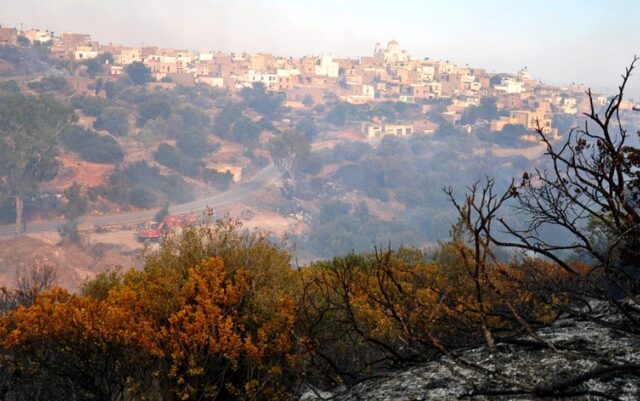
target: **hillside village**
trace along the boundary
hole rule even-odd
[[[31,43],[47,43],[55,59],[82,62],[110,53],[113,61],[100,77],[105,80],[113,80],[122,75],[125,67],[135,62],[142,62],[152,71],[156,81],[152,86],[170,88],[177,85],[190,86],[201,84],[234,92],[260,82],[270,91],[286,94],[286,105],[296,110],[324,104],[336,99],[356,105],[395,101],[422,104],[422,113],[428,113],[434,106],[428,101],[446,101],[446,108],[438,113],[445,122],[462,126],[467,133],[486,125],[494,132],[500,132],[507,124],[522,125],[531,131],[539,124],[548,134],[556,135],[559,128],[552,123],[555,115],[575,115],[589,108],[583,86],[557,87],[546,85],[534,79],[526,67],[514,74],[494,74],[483,69],[456,65],[446,61],[415,58],[394,39],[384,45],[376,44],[372,55],[355,58],[336,58],[326,55],[297,58],[279,56],[266,53],[241,54],[160,48],[152,46],[130,47],[114,44],[102,44],[92,39],[91,35],[67,32],[57,35],[50,31],[34,29],[19,32],[14,28],[0,28],[0,44],[17,44],[20,37]],[[362,127],[361,133],[371,138],[382,134],[401,135],[433,133],[437,128],[437,120],[425,118],[420,120],[391,123],[384,121],[372,121]],[[492,120],[467,121],[464,111],[471,106],[480,106],[482,98],[496,98],[498,108],[509,110],[508,114]],[[104,92],[89,88],[92,81],[80,72],[69,80],[76,91],[90,95],[105,96]],[[604,95],[595,96],[596,107],[604,105],[607,99]],[[626,99],[620,109],[629,111],[634,105]]]
[[[179,401],[219,401],[636,400],[640,389],[640,105],[628,96],[637,91],[640,56],[632,56],[639,5],[571,2],[437,2],[274,2],[252,1],[184,3],[9,0],[0,6],[2,21],[29,21],[38,28],[0,26],[0,401]],[[164,46],[220,45],[225,50],[155,47],[164,37]],[[615,63],[621,73],[611,94],[608,68]],[[487,64],[480,66],[461,65],[466,56]],[[89,32],[53,32],[50,27],[68,27]],[[319,51],[343,49],[345,57]],[[568,79],[585,84],[548,84]],[[250,53],[262,49],[291,54]],[[491,71],[491,64],[510,71]]]
[[[583,86],[553,87],[533,79],[526,67],[514,74],[489,72],[483,69],[414,57],[395,40],[375,45],[371,55],[354,58],[336,58],[326,55],[292,58],[263,53],[243,54],[101,44],[87,34],[1,27],[0,36],[0,91],[51,94],[71,104],[78,119],[60,135],[59,169],[54,180],[44,183],[26,199],[25,228],[32,222],[62,221],[63,191],[77,183],[88,200],[85,222],[79,227],[89,243],[122,244],[124,256],[143,245],[136,241],[135,224],[148,223],[162,206],[195,214],[189,203],[225,196],[236,201],[215,204],[214,213],[241,217],[246,225],[290,237],[303,261],[368,248],[378,241],[429,247],[448,233],[453,220],[450,205],[439,189],[450,185],[462,187],[490,173],[506,184],[510,178],[534,167],[544,150],[533,132],[538,126],[551,140],[561,138],[590,106]],[[13,199],[0,197],[0,218],[6,238],[15,219]],[[278,163],[274,145],[287,147],[287,142],[301,146],[300,160]],[[56,229],[29,234],[54,246],[60,241]],[[124,224],[110,217],[133,212],[138,218]],[[284,173],[276,177],[272,171],[259,181],[274,161]],[[595,109],[607,103],[607,96],[594,94]],[[619,110],[632,110],[634,102],[624,99]],[[136,83],[133,75],[142,73],[144,79]],[[259,185],[245,194],[243,186]],[[69,281],[77,285],[80,277]]]

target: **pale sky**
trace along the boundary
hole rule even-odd
[[[604,92],[613,92],[619,82],[619,75],[635,54],[640,54],[640,0],[477,0],[397,0],[389,1],[367,0],[128,0],[0,0],[0,24],[4,26],[49,29],[59,33],[65,31],[88,33],[103,44],[111,42],[129,45],[153,45],[185,49],[218,50],[229,52],[266,52],[288,56],[324,53],[354,57],[371,54],[375,43],[395,39],[414,56],[445,60],[499,72],[514,72],[526,65],[534,77],[548,83],[562,85],[580,82]],[[629,94],[640,99],[640,76],[631,81]]]

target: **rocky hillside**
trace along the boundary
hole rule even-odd
[[[429,400],[534,400],[543,399],[596,400],[637,400],[640,396],[640,381],[637,377],[626,377],[621,371],[608,365],[600,365],[599,360],[610,360],[629,369],[640,369],[640,345],[638,339],[595,323],[568,318],[563,318],[538,333],[540,338],[554,346],[556,350],[540,346],[538,342],[528,336],[520,337],[511,344],[498,344],[492,356],[486,347],[471,349],[419,366],[366,381],[348,389],[338,388],[330,392],[324,392],[309,390],[301,397],[301,401],[333,400],[338,401],[406,401]],[[599,315],[606,321],[611,322],[616,316],[604,310]],[[546,389],[546,396],[541,395]]]

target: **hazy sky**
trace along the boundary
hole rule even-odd
[[[102,43],[145,44],[187,49],[263,52],[294,56],[325,53],[341,56],[371,55],[374,43],[395,39],[414,56],[440,59],[501,72],[514,72],[526,65],[534,77],[553,84],[583,83],[604,91],[613,91],[619,82],[619,75],[635,54],[640,54],[640,0],[545,0],[527,1],[397,0],[389,1],[367,0],[180,0],[0,0],[0,25],[33,28],[89,33]],[[640,99],[640,75],[631,82],[630,94]]]

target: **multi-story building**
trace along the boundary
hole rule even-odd
[[[116,63],[124,65],[128,65],[135,62],[143,62],[142,53],[142,49],[138,47],[121,47],[119,53],[113,55]]]
[[[340,67],[338,62],[333,61],[333,58],[329,55],[324,55],[320,57],[319,63],[315,67],[315,74],[321,76],[325,76],[333,78],[337,78],[339,75],[339,71]]]
[[[31,29],[24,32],[24,36],[29,39],[31,43],[47,43],[53,40],[53,34],[48,31],[44,30],[35,29]]]
[[[363,126],[363,133],[366,134],[367,138],[373,139],[382,137],[388,135],[403,137],[413,134],[414,130],[413,125],[409,124],[367,124]]]
[[[504,93],[508,94],[521,93],[525,91],[524,83],[518,80],[511,77],[503,77],[500,84],[494,86],[495,91]]]
[[[409,61],[410,57],[407,51],[400,48],[399,42],[392,40],[387,43],[386,49],[383,49],[379,43],[377,43],[374,49],[374,58],[381,60],[385,63],[393,64],[402,63]]]
[[[17,43],[17,30],[14,28],[0,28],[0,45],[16,45]]]
[[[74,59],[78,61],[93,59],[97,57],[98,56],[98,52],[94,46],[86,46],[80,45],[76,47],[74,54]]]

